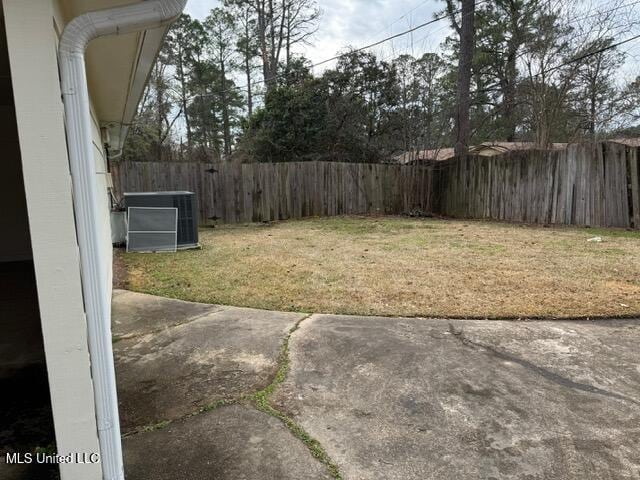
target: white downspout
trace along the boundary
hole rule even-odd
[[[64,31],[59,44],[59,57],[70,167],[72,176],[73,197],[80,256],[83,289],[95,400],[103,480],[124,480],[121,442],[110,321],[110,293],[108,267],[99,257],[101,241],[96,220],[100,216],[96,178],[96,171],[93,153],[89,96],[85,68],[85,50],[91,40],[103,36],[129,33],[163,26],[177,19],[186,5],[186,0],[151,0],[131,5],[83,14],[70,21]]]

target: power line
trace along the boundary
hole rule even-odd
[[[384,38],[375,42],[349,51],[332,57],[310,65],[311,69],[319,66],[374,47],[394,39],[408,34],[425,27],[443,20],[449,18],[449,13],[445,13],[433,19],[401,32]],[[285,74],[281,73],[268,78],[252,82],[250,85],[253,86],[267,83],[283,76]],[[240,91],[248,91],[249,85],[242,86],[235,86],[215,93],[222,94],[227,93],[233,90]],[[215,95],[212,93],[201,95],[196,95],[191,98],[200,98]],[[475,6],[485,3],[490,0],[480,0]],[[458,9],[452,13],[455,14],[460,13],[462,9]]]
[[[635,52],[639,52],[640,54],[640,45],[639,45],[635,47],[632,47],[626,50],[622,50],[623,53],[628,54],[633,58],[637,58],[635,57],[637,56]]]
[[[413,32],[442,20],[449,18],[449,14],[445,13],[427,22],[425,22],[417,26],[370,44],[330,58],[317,63],[311,67],[315,67],[341,58],[348,55],[372,48],[386,42]],[[489,0],[482,0],[476,4],[476,6],[486,2]],[[452,13],[456,14],[461,12],[461,8]]]
[[[311,69],[351,54],[356,53],[379,45],[388,41],[413,32],[424,27],[442,20],[449,17],[448,12],[436,17],[432,20],[421,24],[417,26],[373,43],[330,58],[311,65]],[[604,14],[627,7],[633,6],[640,3],[640,0],[636,0],[627,4],[623,4],[608,10],[600,11],[590,15],[583,17],[572,19],[565,23],[573,23],[578,20],[584,19],[599,15]],[[427,2],[424,2],[407,13],[391,24],[395,23],[405,17],[410,13]],[[260,80],[253,83],[253,85],[262,83],[278,77],[279,74],[266,80]],[[488,1],[489,0],[482,0],[476,3],[476,7]],[[462,9],[458,9],[452,13],[455,14],[460,13]],[[428,35],[417,41],[419,42],[425,40]],[[246,87],[235,87],[237,88],[248,88]],[[626,43],[626,41],[621,43]]]
[[[450,17],[448,12],[435,17],[431,20],[393,35],[388,36],[380,40],[332,57],[310,65],[311,69],[348,56],[360,52],[364,51],[413,32],[448,18]],[[233,86],[215,93],[208,93],[192,96],[191,99],[207,97],[214,95],[219,95],[233,91],[241,91],[248,92],[249,88],[258,85],[264,84],[282,77],[285,73],[280,73],[268,78],[254,81],[249,84],[241,86]],[[554,68],[554,70],[597,54],[607,50],[615,48],[619,46],[640,38],[640,34],[592,52],[588,52],[583,55],[567,61]],[[604,14],[640,3],[640,0],[636,0],[627,4],[619,5],[614,8],[583,17],[574,18],[565,23],[573,23],[578,20],[602,14]],[[391,24],[392,25],[420,7],[427,2],[423,2]],[[478,6],[490,0],[481,0],[475,4]],[[252,92],[254,96],[259,96],[263,94],[258,92]],[[456,14],[461,13],[461,8],[451,13]],[[426,36],[417,42],[425,40]]]
[[[400,17],[390,23],[382,29],[378,31],[374,34],[367,37],[368,38],[373,38],[392,28],[395,24],[402,20],[421,7],[427,3],[432,0],[425,0],[410,10],[405,13]]]
[[[607,10],[599,10],[594,13],[587,15],[579,17],[574,17],[569,19],[561,25],[569,25],[578,22],[578,21],[607,14],[625,8],[634,6],[640,4],[640,0],[635,0],[629,3],[621,4]],[[430,33],[433,34],[443,30],[444,27],[440,27],[440,28]],[[427,39],[429,35],[421,38],[417,42],[422,42]]]
[[[634,36],[599,49],[591,51],[579,56],[566,61],[554,68],[556,70],[563,67],[590,57],[611,49],[617,48],[619,46],[630,42],[640,38],[640,34]]]
[[[608,10],[600,11],[596,11],[595,13],[581,17],[575,17],[567,20],[566,24],[570,24],[580,20],[583,20],[589,18],[595,17],[625,8],[634,6],[640,2],[640,0],[637,0],[630,3],[626,3],[620,4]]]

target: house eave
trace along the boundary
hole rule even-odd
[[[116,124],[105,124],[104,126],[109,128],[111,140],[110,148],[118,150],[122,149],[130,126],[135,118],[140,100],[141,100],[154,63],[160,50],[169,27],[165,27],[143,31],[140,37],[139,47],[134,69],[131,76],[130,86],[120,122]]]
[[[109,130],[109,148],[111,152],[121,150],[129,127],[134,118],[152,68],[165,37],[168,27],[155,27],[144,31],[99,39],[91,43],[86,53],[87,65],[87,74],[92,105],[92,113],[98,127]],[[61,30],[65,23],[83,13],[139,3],[141,0],[62,0],[62,21]]]

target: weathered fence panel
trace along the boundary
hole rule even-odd
[[[640,228],[640,189],[638,149],[614,143],[603,143],[595,145],[571,145],[564,151],[537,151],[515,152],[493,157],[466,157],[443,162],[439,165],[436,192],[439,202],[437,213],[453,217],[484,218],[531,223],[583,225],[633,228]]]
[[[399,214],[415,209],[431,211],[433,167],[331,162],[314,162],[301,162],[237,164],[233,163],[204,164],[200,163],[122,162],[112,166],[114,182],[117,193],[170,190],[188,190],[198,193],[201,223],[211,219],[226,223],[260,222],[312,216],[330,216],[346,214]]]
[[[346,214],[400,214],[415,210],[455,217],[482,218],[532,223],[581,225],[640,228],[640,157],[636,148],[613,143],[601,143],[596,145],[570,145],[568,149],[559,151],[517,151],[494,157],[464,157],[429,165],[399,165],[331,162],[300,162],[243,164],[227,163],[205,164],[200,163],[124,162],[113,165],[114,184],[118,193],[167,190],[187,190],[197,192],[202,222],[212,219],[225,223],[260,222],[312,216],[330,216]]]

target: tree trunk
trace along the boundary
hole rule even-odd
[[[222,107],[223,133],[223,151],[225,155],[229,155],[231,152],[231,136],[230,131],[229,108],[226,91],[226,68],[224,59],[221,55],[220,60],[220,67],[222,83],[221,95]]]
[[[522,4],[514,1],[510,1],[505,8],[506,12],[509,16],[509,28],[511,34],[507,44],[506,58],[502,90],[503,97],[502,108],[502,113],[504,120],[504,136],[507,141],[512,142],[515,140],[517,124],[516,113],[516,88],[518,72],[517,67],[517,63],[518,53],[523,43],[523,32],[519,22],[523,15],[527,14],[523,11],[526,7]]]
[[[163,124],[165,112],[164,111],[164,104],[163,99],[164,89],[162,84],[161,71],[158,67],[157,69],[156,79],[156,100],[157,110],[156,127],[156,131],[157,135],[156,142],[159,146],[161,142],[163,131]]]
[[[253,102],[251,80],[251,60],[250,56],[251,54],[250,37],[251,33],[249,27],[249,15],[247,11],[245,22],[245,44],[244,59],[247,88],[247,104],[248,116],[251,117],[253,109]]]
[[[180,51],[178,56],[179,60],[178,66],[180,81],[181,93],[181,97],[182,111],[184,116],[188,150],[191,151],[192,145],[192,136],[190,124],[190,119],[187,107],[187,100],[186,81],[184,69],[184,65],[182,51]]]
[[[267,21],[265,7],[265,0],[258,0],[256,10],[258,27],[257,31],[260,50],[260,54],[262,61],[262,66],[263,80],[269,92],[270,89],[270,58],[267,40]]]
[[[272,90],[276,84],[277,64],[275,38],[275,14],[273,0],[268,0],[269,9],[268,13],[269,31],[269,41],[268,64],[268,77],[265,79],[268,91]]]
[[[290,16],[292,11],[290,10],[291,6],[289,3],[285,8],[287,21],[285,45],[286,51],[286,66],[288,70],[291,57],[291,32],[292,24]]]
[[[458,72],[457,95],[456,134],[455,151],[456,155],[463,155],[467,153],[470,139],[470,89],[474,44],[474,28],[475,0],[462,0],[462,19],[460,29],[460,46]]]
[[[200,121],[202,132],[202,141],[203,151],[207,152],[209,148],[209,137],[208,132],[207,117],[205,107],[204,100],[206,93],[206,86],[203,93],[202,87],[200,90],[200,97],[201,117]]]
[[[592,85],[589,103],[589,111],[588,132],[591,140],[595,140],[597,109],[597,100],[596,85]]]
[[[248,51],[245,57],[245,70],[247,86],[247,104],[248,116],[251,117],[253,110],[253,102],[251,80],[251,71]]]
[[[517,69],[516,62],[517,55],[515,51],[509,51],[505,70],[505,83],[503,91],[503,111],[505,127],[505,137],[506,141],[511,142],[515,141],[516,125],[515,113]]]

